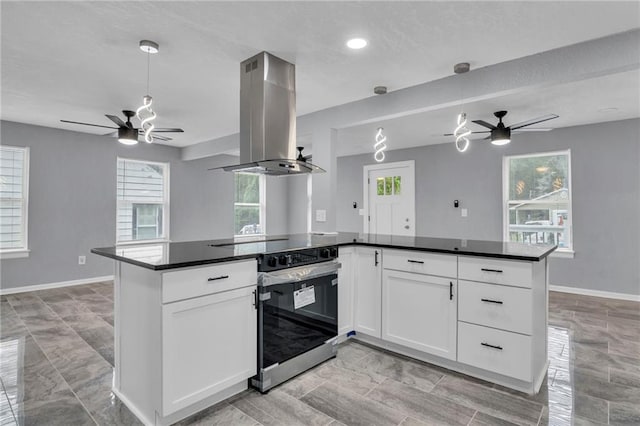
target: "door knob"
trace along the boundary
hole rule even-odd
[[[409,225],[405,225],[404,227],[405,229],[409,229],[410,228]]]

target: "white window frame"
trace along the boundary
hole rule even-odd
[[[568,166],[567,170],[568,180],[567,188],[569,193],[568,209],[570,221],[569,231],[570,239],[570,246],[563,248],[558,247],[551,255],[552,257],[567,258],[573,258],[575,253],[574,248],[574,235],[573,231],[574,215],[572,204],[573,199],[572,188],[572,172],[571,149],[565,150],[533,153],[527,154],[503,156],[503,165],[502,169],[503,175],[503,202],[502,206],[503,214],[503,241],[509,242],[509,179],[509,160],[513,159],[551,156],[556,155],[567,155],[568,161]]]
[[[166,242],[170,242],[169,232],[170,228],[169,224],[170,220],[170,162],[158,162],[121,157],[117,157],[116,166],[116,192],[117,190],[117,165],[120,160],[130,162],[157,165],[164,167],[163,180],[163,203],[155,202],[141,201],[142,204],[157,204],[163,206],[162,217],[162,232],[163,238],[127,240],[121,241],[118,240],[118,227],[117,216],[120,209],[121,203],[129,203],[134,204],[138,203],[137,201],[123,200],[116,199],[116,246],[156,243]]]
[[[29,194],[29,179],[30,151],[29,147],[21,147],[2,145],[2,149],[13,151],[19,151],[23,152],[23,172],[22,181],[23,195],[22,199],[23,207],[22,211],[23,235],[23,246],[19,248],[4,249],[0,249],[0,259],[24,258],[29,256],[28,235],[28,226]]]
[[[258,175],[259,179],[259,203],[237,203],[235,201],[235,175],[234,178],[234,205],[233,203],[234,211],[234,241],[243,241],[263,238],[266,234],[266,179],[266,175]],[[235,234],[235,210],[236,206],[256,206],[254,205],[259,204],[259,216],[261,233],[257,234]],[[253,174],[251,173],[245,173],[239,172],[236,174]]]

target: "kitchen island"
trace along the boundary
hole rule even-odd
[[[259,241],[216,240],[101,248],[93,249],[93,253],[116,260],[114,301],[115,353],[114,393],[146,424],[170,424],[246,389],[249,378],[256,374],[256,350],[257,262],[269,260],[269,253],[339,245],[339,259],[343,266],[339,273],[338,298],[338,326],[341,339],[349,336],[380,347],[529,393],[537,393],[547,368],[547,257],[556,246],[536,246],[488,241],[339,233],[330,235],[302,234],[271,236]]]

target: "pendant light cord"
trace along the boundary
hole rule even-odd
[[[150,53],[151,52],[147,51],[147,95],[149,94],[149,90],[150,72]]]

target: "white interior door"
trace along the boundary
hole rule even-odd
[[[392,235],[415,236],[415,182],[414,161],[406,161],[393,163],[364,166],[364,198],[365,202],[364,233]]]

